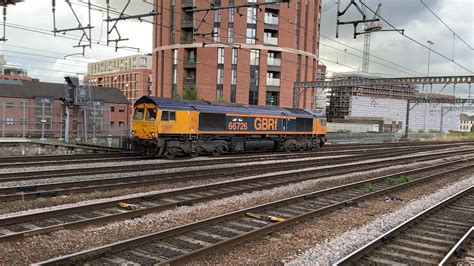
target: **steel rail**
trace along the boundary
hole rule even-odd
[[[43,170],[11,173],[0,173],[0,182],[18,181],[32,179],[45,179],[58,177],[91,175],[96,174],[133,172],[137,170],[132,166],[139,166],[142,171],[174,168],[186,166],[187,167],[200,166],[214,164],[218,161],[220,163],[234,163],[253,162],[257,161],[268,160],[273,157],[279,159],[285,159],[306,157],[308,155],[326,155],[327,152],[287,153],[279,154],[277,153],[269,155],[261,155],[249,156],[248,154],[237,157],[226,157],[201,160],[187,161],[180,160],[148,165],[133,165],[109,167],[96,167],[69,169]],[[457,143],[453,144],[445,143],[439,143],[441,144],[427,145],[409,145],[408,147],[428,148],[439,149],[443,147],[456,146],[461,144]],[[330,153],[332,154],[346,154],[353,151],[349,150],[347,151],[336,151]],[[365,148],[363,149],[357,150],[357,153],[367,153],[372,150]],[[403,149],[407,146],[400,146],[402,147],[386,148],[380,148],[381,150],[396,149]]]
[[[15,227],[17,232],[8,234],[0,235],[0,242],[19,239],[37,234],[48,233],[59,229],[76,228],[80,226],[126,218],[131,218],[154,212],[160,211],[181,206],[188,206],[193,204],[255,191],[268,189],[293,183],[333,176],[354,173],[358,171],[365,171],[380,168],[380,165],[370,165],[363,169],[347,169],[341,168],[342,171],[329,173],[317,176],[309,176],[305,173],[284,174],[280,174],[234,181],[228,181],[214,184],[174,190],[174,191],[151,194],[146,196],[134,197],[93,204],[77,207],[70,207],[57,210],[43,212],[0,219],[0,231],[6,227]],[[114,214],[109,214],[82,220],[57,224],[46,224],[45,228],[28,229],[24,232],[17,228],[30,228],[20,224],[31,221],[39,222],[61,216],[74,214],[79,215],[86,211],[98,211],[110,208],[115,209],[120,202],[126,203],[137,207],[126,212],[122,212]],[[393,178],[397,178],[402,175],[416,174],[422,172],[442,169],[457,164],[467,162],[463,159],[432,166],[425,167],[413,170],[399,172],[383,176],[386,179]],[[144,202],[149,204],[158,199],[163,203],[152,206],[139,206]],[[191,197],[193,193],[197,195]]]
[[[125,187],[132,187],[170,183],[184,182],[185,181],[233,177],[237,176],[241,177],[246,176],[286,170],[293,168],[299,169],[303,168],[348,163],[361,160],[379,159],[388,156],[392,157],[401,155],[405,155],[408,151],[415,152],[423,152],[424,149],[417,148],[410,150],[405,149],[401,151],[392,153],[387,153],[386,151],[373,153],[369,155],[357,155],[339,158],[323,158],[315,157],[309,160],[288,162],[284,163],[276,162],[260,165],[256,168],[247,166],[233,166],[213,169],[213,172],[207,169],[199,170],[194,170],[163,174],[162,173],[156,174],[137,176],[100,179],[43,184],[22,186],[17,186],[0,188],[0,202],[16,200],[27,200],[42,197],[52,197],[60,195],[117,189]],[[474,149],[468,149],[466,150],[432,153],[415,157],[424,160],[435,158],[440,155],[460,155],[472,152]],[[387,160],[389,161],[396,161],[403,160],[403,158],[398,157]],[[408,157],[408,161],[410,161],[412,157]]]
[[[255,157],[251,156],[222,158],[216,158],[208,160],[199,160],[188,162],[183,161],[154,164],[148,165],[138,164],[122,166],[106,167],[97,167],[73,169],[65,169],[38,171],[9,173],[4,173],[0,174],[0,182],[7,182],[37,179],[47,179],[59,177],[92,175],[97,174],[124,173],[137,171],[136,167],[140,167],[140,171],[159,170],[182,167],[188,167],[206,166],[216,164],[216,162],[221,164],[232,163],[241,163],[262,161],[269,160],[273,158],[281,160],[284,159],[289,159],[306,158],[310,155],[321,156],[327,156],[328,154],[324,152],[324,155],[317,153],[302,153],[286,154],[288,153],[281,155],[261,155]],[[433,146],[410,146],[411,151],[428,149],[437,150],[447,147],[444,145],[437,145]],[[380,149],[380,151],[407,150],[407,147],[395,147],[397,148],[385,149]],[[366,149],[361,150],[357,150],[356,155],[372,152],[374,150]],[[351,155],[344,151],[340,152],[336,151],[331,153],[331,155]]]
[[[351,206],[359,202],[370,198],[430,181],[443,176],[472,168],[474,164],[423,176],[417,177],[410,181],[394,185],[387,184],[385,176],[318,191],[241,210],[163,231],[129,239],[67,255],[40,262],[34,265],[53,265],[88,262],[97,263],[129,263],[139,259],[142,264],[180,265],[186,262],[203,256],[241,243],[292,225],[314,216],[324,214],[344,207]],[[375,191],[364,190],[368,183],[375,187]],[[91,261],[98,258],[99,260]]]
[[[427,209],[418,214],[370,242],[336,262],[335,265],[346,265],[357,264],[356,262],[376,249],[390,244],[394,239],[400,238],[401,234],[420,225],[425,220],[440,212],[446,211],[447,206],[457,203],[465,197],[469,196],[470,198],[467,202],[471,204],[471,209],[465,211],[470,213],[472,224],[472,218],[474,214],[474,209],[472,209],[472,205],[474,202],[474,186],[471,186],[455,194]],[[460,224],[453,221],[446,221],[445,222],[452,226],[456,226]],[[375,263],[387,263],[392,264],[396,261],[382,260]],[[421,247],[426,247],[429,242],[425,237],[425,241]],[[405,259],[414,259],[414,257],[410,257],[405,254]],[[418,262],[412,261],[412,263],[424,263],[419,261]],[[436,233],[445,231],[438,228],[441,231],[436,231]],[[452,241],[454,245],[456,241]],[[473,225],[470,223],[469,227]]]
[[[148,159],[144,156],[132,155],[127,155],[123,154],[119,155],[117,154],[113,156],[108,156],[96,157],[92,156],[91,158],[83,157],[85,158],[66,158],[69,156],[64,156],[60,159],[55,161],[54,160],[50,161],[29,161],[10,163],[0,163],[0,169],[9,168],[14,169],[30,167],[34,167],[56,165],[54,166],[60,165],[64,165],[83,164],[92,163],[109,162],[128,161]]]
[[[449,265],[454,264],[454,260],[460,255],[461,255],[468,244],[469,241],[472,241],[472,238],[474,234],[474,226],[467,231],[451,249],[441,261],[438,265],[440,266],[445,265]]]

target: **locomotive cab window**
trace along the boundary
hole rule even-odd
[[[144,116],[144,112],[145,110],[141,108],[136,108],[138,109],[135,109],[133,116],[133,120],[142,120]]]
[[[176,112],[174,111],[162,111],[161,120],[162,121],[176,121]]]
[[[145,119],[149,121],[154,121],[156,120],[157,110],[153,108],[152,110],[152,108],[148,108],[147,110]]]
[[[322,126],[326,126],[327,122],[326,119],[320,119],[320,125]]]

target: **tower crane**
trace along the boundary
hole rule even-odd
[[[380,31],[381,30],[383,26],[382,22],[378,21],[369,21],[371,22],[366,22],[363,29],[364,33],[364,39],[363,60],[362,70],[365,74],[369,72],[370,52],[370,47],[371,33],[376,31]],[[377,17],[380,11],[382,5],[379,1],[375,14],[374,12],[373,20],[375,20]],[[366,13],[366,9],[362,4],[362,9],[364,16]]]

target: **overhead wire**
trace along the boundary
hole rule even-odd
[[[442,19],[422,0],[420,0],[420,1],[439,21],[450,31],[469,48],[469,49],[474,50],[474,48],[469,44],[455,31]]]
[[[467,71],[472,74],[474,74],[474,72],[466,67],[462,65],[453,59],[451,59],[445,55],[431,48],[420,42],[412,37],[411,37],[404,33],[399,32],[402,36],[423,47],[429,50],[447,60],[453,63],[459,67]],[[386,23],[391,27],[396,30],[397,28],[388,21],[383,17],[368,6],[365,3],[361,2],[361,4]]]

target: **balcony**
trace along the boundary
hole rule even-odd
[[[279,23],[279,18],[275,16],[265,15],[265,23],[267,24],[274,25],[278,25]]]
[[[191,16],[192,17],[184,16],[181,21],[181,28],[193,28],[194,26],[194,18]]]
[[[196,58],[185,58],[183,61],[183,67],[186,68],[196,68]]]
[[[186,75],[183,80],[183,88],[195,88],[196,86],[196,78],[194,76],[190,76],[186,77]]]
[[[267,62],[268,65],[275,66],[281,66],[281,60],[280,58],[276,58],[268,57]]]
[[[274,58],[268,57],[267,62],[267,70],[273,72],[280,72],[281,70],[281,59],[279,58]]]
[[[192,44],[194,40],[193,35],[192,33],[186,33],[188,34],[184,34],[181,38],[181,44]]]
[[[267,80],[266,85],[269,86],[279,87],[280,85],[280,79],[272,78],[268,78],[267,76]]]
[[[277,46],[278,44],[278,38],[276,37],[264,37],[264,44],[267,45],[272,45]]]
[[[183,0],[181,1],[182,5],[181,7],[184,9],[190,8],[194,8],[194,0]]]
[[[278,31],[279,29],[279,18],[275,16],[267,15],[266,13],[265,18],[264,29],[267,30]]]

